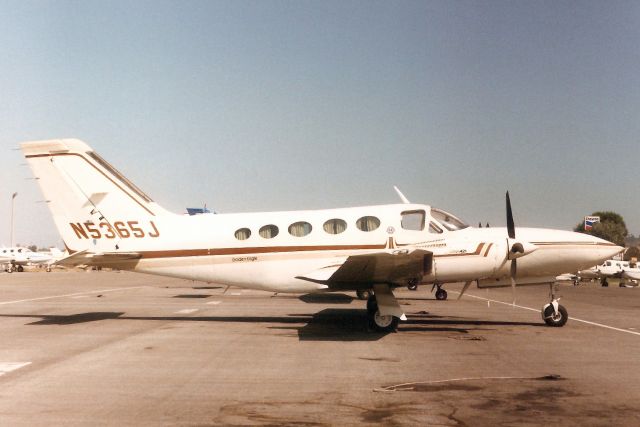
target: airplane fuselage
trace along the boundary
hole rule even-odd
[[[128,260],[114,260],[111,265],[116,268],[278,292],[309,292],[330,290],[326,285],[303,278],[328,266],[340,264],[349,256],[380,252],[397,253],[420,249],[433,253],[433,268],[420,279],[422,284],[483,279],[506,279],[509,275],[509,264],[504,261],[508,249],[506,228],[466,228],[452,231],[430,215],[431,207],[424,205],[393,204],[389,205],[322,210],[188,216],[167,213],[143,219],[124,218],[110,223],[77,223],[57,224],[88,244],[75,250],[90,249],[95,240],[101,248],[118,245],[118,251],[139,253],[141,258]],[[587,235],[565,231],[530,228],[519,228],[519,238],[537,246],[536,251],[519,260],[518,278],[532,277],[546,280],[565,271],[576,271],[598,262],[612,254],[613,245]],[[410,229],[402,224],[406,212],[424,214],[424,221]],[[364,217],[376,218],[379,223],[373,231],[361,231],[358,226],[358,220]],[[327,232],[327,221],[344,221],[344,230]],[[290,231],[292,224],[308,224],[302,232]],[[163,243],[163,250],[158,250],[154,243],[161,238]],[[236,236],[238,230],[246,230],[240,241]],[[269,226],[270,233],[259,232]],[[403,286],[407,283],[393,283],[394,286]]]

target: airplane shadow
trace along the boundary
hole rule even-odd
[[[350,304],[355,298],[349,295],[340,293],[327,293],[325,294],[318,293],[314,294],[307,294],[301,295],[298,299],[303,302],[313,304]]]
[[[125,312],[88,312],[86,313],[82,313],[70,315],[44,315],[40,316],[34,315],[4,315],[1,317],[40,317],[41,320],[27,324],[30,325],[71,325],[120,318]]]
[[[66,315],[0,314],[0,317],[40,319],[26,325],[58,325],[62,326],[86,323],[104,320],[128,320],[161,321],[238,323],[267,324],[269,329],[297,332],[299,341],[377,341],[388,334],[370,331],[366,311],[362,309],[346,309],[328,308],[313,314],[292,314],[285,316],[125,316],[123,312],[90,312]],[[438,316],[423,312],[408,315],[408,320],[400,323],[399,332],[443,332],[467,334],[473,331],[481,331],[492,330],[500,327],[519,326],[542,327],[543,323],[503,321],[490,321]]]

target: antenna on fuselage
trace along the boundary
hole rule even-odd
[[[394,185],[393,187],[396,192],[401,200],[404,204],[410,204],[410,202],[399,189],[398,187]]]

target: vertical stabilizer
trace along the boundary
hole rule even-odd
[[[55,223],[68,249],[72,252],[87,250],[94,252],[105,252],[119,250],[123,245],[131,247],[132,238],[157,237],[158,231],[154,221],[158,216],[167,215],[166,211],[156,204],[142,191],[96,153],[85,143],[76,139],[53,140],[26,142],[20,145],[42,191]]]

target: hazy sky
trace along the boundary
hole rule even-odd
[[[20,141],[66,137],[82,138],[163,206],[176,212],[205,203],[219,212],[308,209],[398,202],[391,185],[397,184],[411,201],[442,207],[477,225],[478,221],[505,224],[504,191],[511,191],[516,225],[569,229],[594,210],[613,210],[623,215],[631,233],[640,234],[640,187],[637,177],[640,161],[640,1],[228,1],[0,1],[0,244],[9,244],[11,193],[16,192],[16,241],[23,244],[62,245],[39,190],[19,151],[12,151]]]

